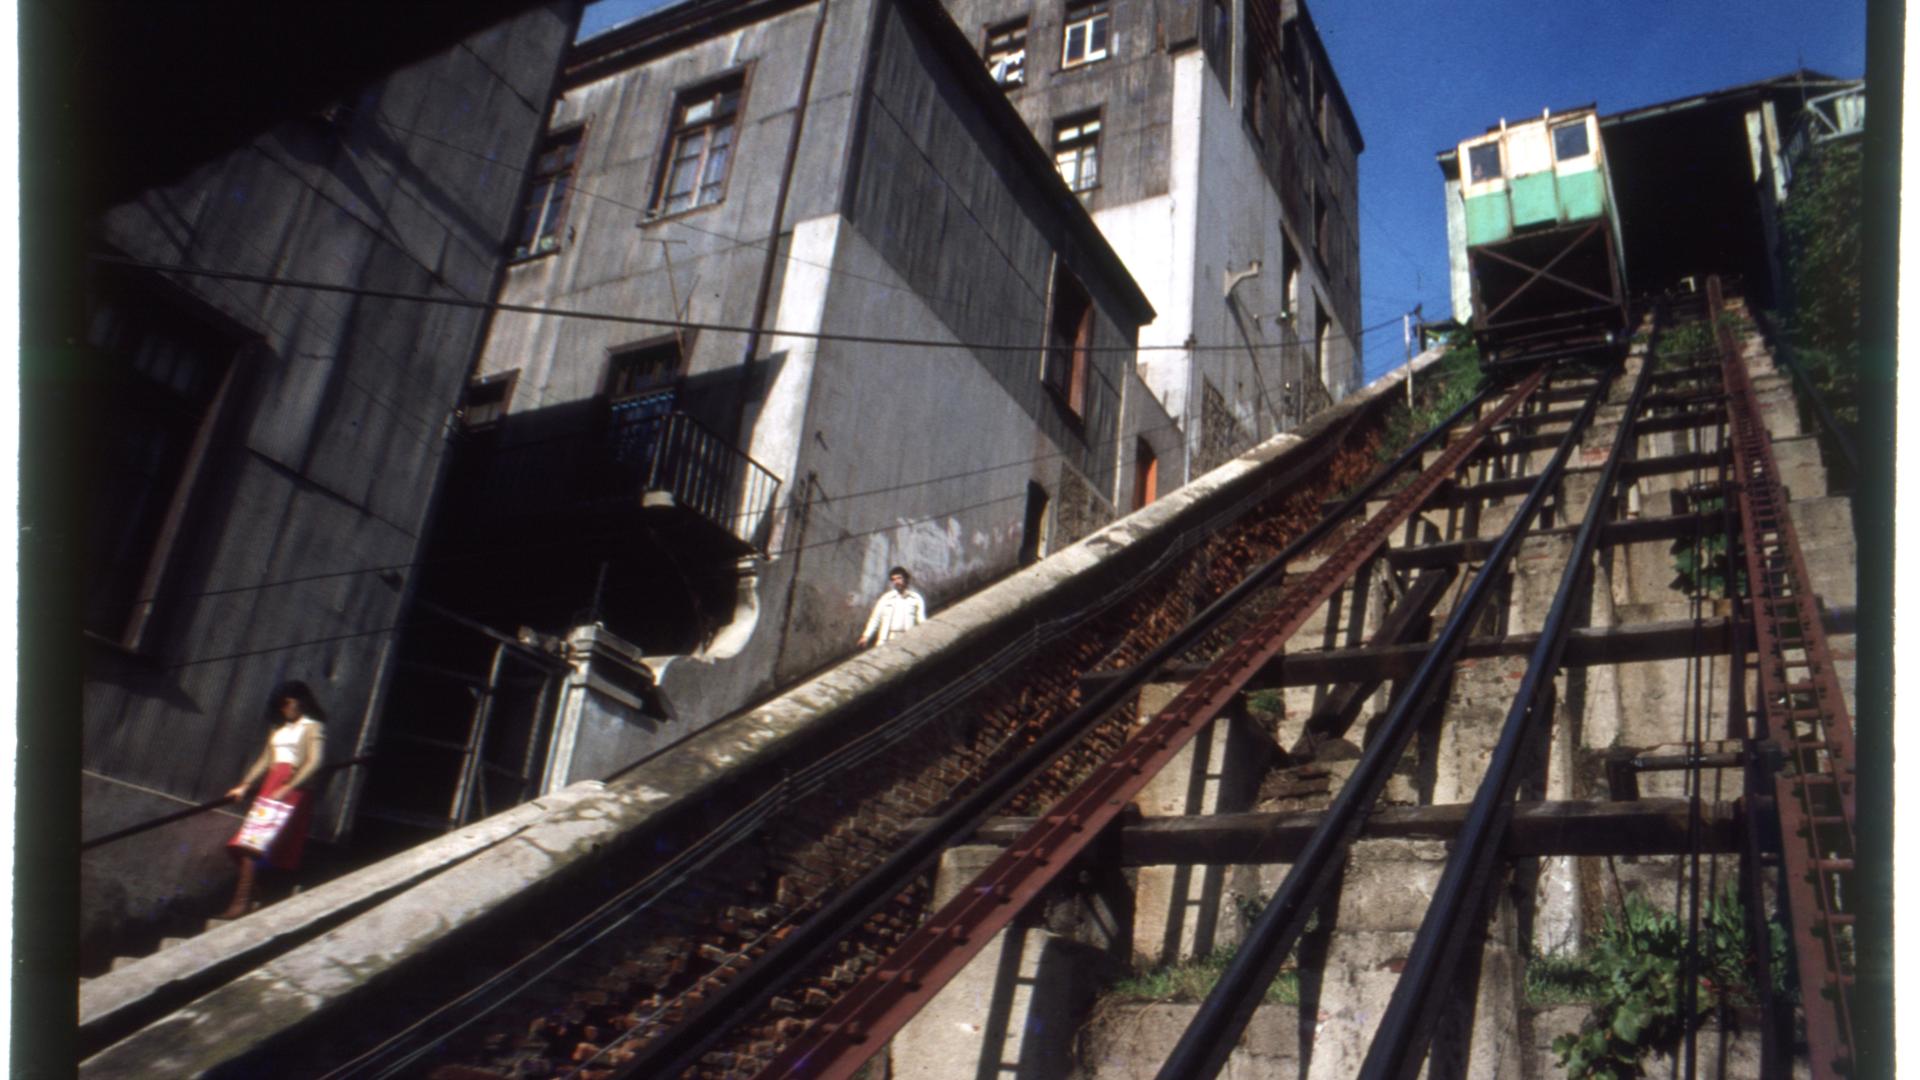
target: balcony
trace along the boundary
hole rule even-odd
[[[690,518],[711,538],[716,531],[737,554],[766,553],[781,480],[686,412],[676,410],[676,395],[669,391],[609,403],[601,399],[514,415],[501,431],[484,433],[475,443],[479,455],[456,496],[468,509],[469,519],[491,521],[590,517],[596,519],[634,515],[660,523]]]

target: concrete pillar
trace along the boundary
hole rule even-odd
[[[1001,1080],[1068,1076],[1073,1068],[1075,1040],[1102,979],[1124,963],[1131,910],[1124,882],[1112,859],[1097,847],[1082,860],[1086,865],[1033,904],[1001,932],[896,1035],[887,1052],[889,1080]],[[995,845],[968,845],[943,852],[935,884],[933,907],[943,906],[1003,851]]]
[[[1289,1034],[1296,1038],[1302,1067],[1284,1074],[1314,1080],[1342,1080],[1357,1075],[1446,862],[1446,845],[1428,841],[1363,841],[1355,845],[1346,869],[1335,911],[1322,911],[1318,924],[1299,945],[1300,1004],[1297,1010],[1262,1009],[1247,1040],[1268,1043]],[[1428,1069],[1431,1077],[1517,1076],[1522,1046],[1514,1019],[1520,1006],[1519,968],[1511,909],[1502,890],[1486,947],[1468,963],[1478,963],[1479,993],[1463,998],[1436,1030],[1434,1061],[1447,1065]],[[1277,887],[1287,868],[1270,867],[1263,876],[1269,889]],[[1294,1026],[1294,1032],[1268,1030],[1275,1024]]]
[[[1190,865],[1140,867],[1135,878],[1133,940],[1136,964],[1146,966],[1199,956],[1239,943],[1243,927],[1239,901],[1253,899],[1256,874],[1238,867]],[[1270,756],[1272,738],[1239,711],[1220,718],[1196,735],[1143,790],[1135,802],[1148,817],[1236,812],[1251,809]],[[1142,690],[1141,716],[1150,716],[1166,706],[1180,687],[1155,683]]]

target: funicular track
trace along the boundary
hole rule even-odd
[[[1423,556],[1448,565],[1416,602],[1432,603],[1460,563],[1479,563],[1430,641],[1405,643],[1392,706],[1228,969],[1158,1074],[1165,1079],[1216,1075],[1273,975],[1321,905],[1409,739],[1443,701],[1450,673],[1508,584],[1516,550],[1546,511],[1580,518],[1545,625],[1525,642],[1527,663],[1494,751],[1366,1060],[1363,1076],[1410,1077],[1421,1065],[1444,990],[1486,916],[1491,869],[1502,856],[1523,760],[1552,721],[1551,685],[1585,616],[1596,554],[1604,545],[1718,527],[1736,531],[1755,590],[1721,637],[1728,643],[1755,642],[1761,692],[1748,737],[1749,811],[1778,807],[1781,828],[1747,813],[1749,917],[1764,905],[1762,860],[1783,865],[1814,1076],[1846,1074],[1849,916],[1840,907],[1852,858],[1851,731],[1739,348],[1719,321],[1719,393],[1658,393],[1676,374],[1640,365],[1585,508],[1560,505],[1567,467],[1620,376],[1619,366],[1547,368],[1467,404],[1257,566],[1245,541],[1235,550],[1238,582],[1196,613],[1173,600],[1104,628],[1112,640],[1079,646],[1078,671],[1102,670],[1077,705],[1046,726],[1012,723],[899,783],[865,793],[881,808],[864,824],[808,836],[797,824],[758,820],[763,842],[838,855],[839,872],[813,872],[789,851],[771,895],[748,877],[692,866],[644,896],[657,910],[623,932],[640,945],[616,958],[544,960],[508,994],[468,1004],[465,1035],[429,1035],[364,1056],[329,1075],[424,1075],[429,1062],[470,1061],[469,1077],[507,1063],[514,1040],[549,1053],[555,1076],[850,1077],[1025,905],[1102,836],[1157,770],[1272,665],[1304,622],[1355,578],[1385,564],[1413,571]],[[1628,522],[1614,516],[1619,484],[1651,470],[1634,456],[1637,436],[1687,425],[1729,425],[1724,449],[1678,456],[1657,467],[1719,470],[1740,511]],[[1388,550],[1389,536],[1434,507],[1457,502],[1469,463],[1522,461],[1532,451],[1552,451],[1538,472],[1480,481],[1480,494],[1523,496],[1498,537],[1425,545],[1425,553]],[[942,849],[976,832],[992,815],[1026,812],[1039,819],[948,905],[929,913],[929,868]],[[1167,708],[1135,727],[1138,688],[1166,671],[1190,680]],[[1192,596],[1203,572],[1187,568],[1165,594]],[[540,987],[569,964],[571,996]],[[1075,701],[1071,676],[1040,692]],[[1788,1049],[1775,1042],[1766,1069],[1780,1075]],[[1371,644],[1399,647],[1390,620]],[[910,739],[868,755],[915,753]],[[1306,572],[1286,572],[1311,554],[1317,561]],[[1706,315],[1722,310],[1717,282]],[[645,971],[648,934],[658,964]]]

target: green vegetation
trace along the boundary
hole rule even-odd
[[[1415,404],[1410,410],[1403,397],[1392,406],[1385,421],[1383,438],[1378,450],[1380,461],[1390,460],[1409,444],[1479,393],[1484,379],[1477,350],[1469,340],[1453,343],[1440,361],[1414,376]]]
[[[1713,362],[1709,352],[1714,346],[1714,325],[1705,319],[1685,323],[1663,330],[1659,336],[1654,349],[1656,359],[1665,365],[1681,366]]]
[[[1670,586],[1692,596],[1726,598],[1732,595],[1746,596],[1746,569],[1733,566],[1728,554],[1729,537],[1715,526],[1712,531],[1676,540],[1671,549],[1676,577]],[[1693,506],[1697,513],[1712,513],[1724,509],[1727,504],[1723,496],[1695,499]]]
[[[1529,955],[1525,968],[1524,993],[1528,1003],[1534,1005],[1554,1005],[1598,1000],[1603,988],[1602,983],[1586,956],[1540,955]]]
[[[1282,691],[1274,688],[1250,692],[1246,698],[1248,711],[1255,718],[1282,718],[1284,714],[1284,705]]]
[[[1858,422],[1858,371],[1860,355],[1861,271],[1861,149],[1857,143],[1834,144],[1810,154],[1800,165],[1781,217],[1788,250],[1788,274],[1794,305],[1782,322],[1785,336],[1817,391],[1852,438]]]
[[[1716,526],[1708,526],[1712,530],[1700,535],[1683,537],[1675,541],[1671,549],[1676,577],[1670,586],[1690,596],[1721,599],[1747,595],[1747,577],[1744,567],[1736,567],[1728,555],[1729,536]],[[1723,496],[1694,499],[1693,507],[1696,512],[1706,514],[1723,510],[1727,504]]]
[[[1699,989],[1695,1016],[1683,1016],[1682,958],[1686,950],[1686,930],[1676,913],[1660,910],[1636,894],[1628,898],[1622,910],[1611,912],[1580,958],[1530,962],[1527,980],[1528,996],[1540,1004],[1560,993],[1560,1000],[1592,1000],[1594,1005],[1580,1032],[1557,1037],[1552,1044],[1559,1065],[1575,1080],[1632,1080],[1646,1075],[1642,1062],[1648,1053],[1672,1054],[1689,1025],[1696,1026],[1718,1007],[1756,1004],[1743,907],[1730,887],[1703,904],[1695,972]],[[1787,959],[1785,931],[1777,922],[1770,924],[1770,964],[1776,987],[1783,989]]]
[[[1222,948],[1191,960],[1168,964],[1122,978],[1112,985],[1111,992],[1116,998],[1127,1001],[1192,1003],[1202,1001],[1224,973],[1234,954],[1233,948]],[[1299,1001],[1298,970],[1290,965],[1283,968],[1269,987],[1264,998],[1265,1003],[1297,1005]]]

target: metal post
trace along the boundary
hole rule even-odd
[[[506,650],[504,643],[495,647],[486,682],[477,704],[464,753],[460,778],[453,798],[449,816],[449,828],[456,828],[466,823],[474,791],[479,779],[480,765],[486,731],[491,714]]]

